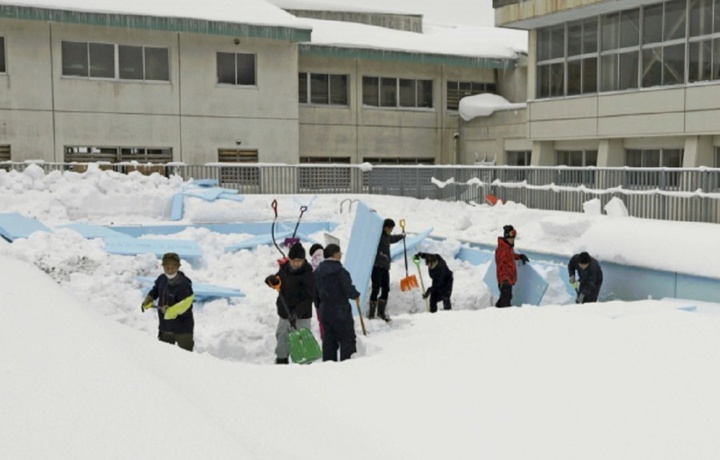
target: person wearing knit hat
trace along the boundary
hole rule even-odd
[[[175,253],[165,253],[162,258],[163,273],[155,280],[153,287],[148,293],[141,306],[143,312],[156,307],[159,320],[158,337],[160,341],[172,344],[189,351],[194,349],[194,319],[192,310],[194,298],[191,280],[180,270],[180,257]],[[154,300],[158,300],[158,306],[153,306]]]
[[[265,281],[268,286],[279,291],[276,301],[276,310],[279,318],[275,333],[277,342],[275,350],[276,364],[289,364],[289,334],[292,328],[305,328],[310,329],[312,314],[312,303],[315,296],[315,285],[312,273],[312,268],[305,258],[307,253],[301,243],[295,243],[288,252],[288,260],[281,265],[277,273],[266,277]]]
[[[568,264],[569,281],[576,289],[577,295],[575,302],[579,304],[597,302],[599,294],[603,281],[603,274],[602,269],[598,261],[594,258],[590,256],[588,252],[582,252],[572,256]],[[575,275],[577,272],[578,277],[577,282]]]
[[[371,275],[371,289],[368,318],[374,319],[377,310],[377,316],[386,321],[390,320],[386,313],[387,303],[390,287],[390,268],[391,264],[390,245],[399,242],[405,237],[404,234],[392,235],[395,224],[394,220],[388,218],[383,221],[383,228],[376,252],[376,256]]]
[[[495,251],[496,271],[498,286],[500,294],[495,306],[499,308],[511,306],[512,296],[512,290],[517,280],[517,270],[516,261],[521,260],[523,264],[529,262],[527,255],[515,253],[514,248],[514,244],[517,232],[512,225],[505,225],[503,228],[503,236],[498,238],[498,246]]]
[[[311,246],[309,253],[310,257],[310,264],[312,267],[313,271],[315,271],[324,259],[324,249],[322,245],[316,243]],[[321,340],[324,334],[324,328],[321,320],[319,306],[318,304],[315,304],[315,310],[318,322]]]

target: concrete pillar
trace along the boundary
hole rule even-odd
[[[713,140],[712,136],[689,136],[685,138],[683,165],[684,168],[692,168],[700,166],[714,167],[714,157]]]
[[[554,142],[550,141],[534,141],[532,145],[532,149],[531,166],[556,166],[556,160],[554,146]]]
[[[603,139],[599,141],[598,150],[598,160],[597,167],[619,167],[625,165],[625,159],[623,143],[621,139]]]

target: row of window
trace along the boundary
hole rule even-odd
[[[649,168],[656,167],[679,168],[683,166],[683,149],[626,149],[625,154],[625,166]],[[556,155],[556,165],[562,165],[572,167],[578,167],[597,166],[598,150],[557,150]],[[531,162],[532,151],[506,151],[506,164],[510,166],[529,166]],[[715,167],[720,167],[720,148],[715,148]]]
[[[672,0],[660,3],[538,29],[537,34],[537,69],[536,92],[537,98],[545,98],[691,83],[702,81],[720,80],[720,0]]]
[[[424,80],[382,77],[362,77],[363,105],[370,107],[401,108],[433,108],[433,95],[432,80]],[[306,104],[349,106],[348,90],[349,84],[349,76],[342,74],[324,74],[303,72],[299,74],[299,103]],[[447,81],[447,110],[458,110],[459,101],[462,97],[489,92],[496,93],[496,85],[492,83]]]

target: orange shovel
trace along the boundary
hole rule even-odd
[[[415,275],[409,275],[408,267],[407,254],[406,244],[405,239],[405,220],[400,218],[399,224],[402,230],[403,234],[403,245],[406,277],[400,280],[400,286],[402,291],[408,291],[419,287],[418,282]]]

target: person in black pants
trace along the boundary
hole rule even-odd
[[[603,273],[600,265],[598,261],[585,252],[573,255],[568,264],[569,280],[571,285],[576,286],[576,280],[575,274],[577,271],[579,284],[576,289],[577,293],[576,303],[580,304],[596,302],[598,298],[603,279]]]
[[[338,349],[341,361],[351,358],[352,354],[356,352],[356,338],[351,306],[348,299],[359,299],[360,294],[352,283],[351,275],[342,265],[340,261],[342,256],[339,246],[335,244],[328,244],[324,251],[325,259],[314,272],[316,287],[316,303],[319,307],[324,333],[322,337],[323,361],[337,361]]]
[[[378,246],[375,260],[371,275],[371,289],[369,314],[368,317],[374,319],[377,310],[377,316],[385,321],[389,321],[389,317],[387,316],[386,309],[390,286],[390,278],[389,274],[391,262],[390,251],[390,245],[401,241],[405,235],[391,235],[396,223],[391,219],[385,219],[383,225],[383,229]]]
[[[423,295],[423,298],[430,298],[429,302],[430,312],[433,313],[437,312],[437,304],[442,301],[444,310],[451,310],[451,298],[454,280],[453,273],[448,267],[446,262],[439,254],[425,253],[420,252],[414,255],[414,259],[425,259],[429,275],[432,280],[432,284]]]

